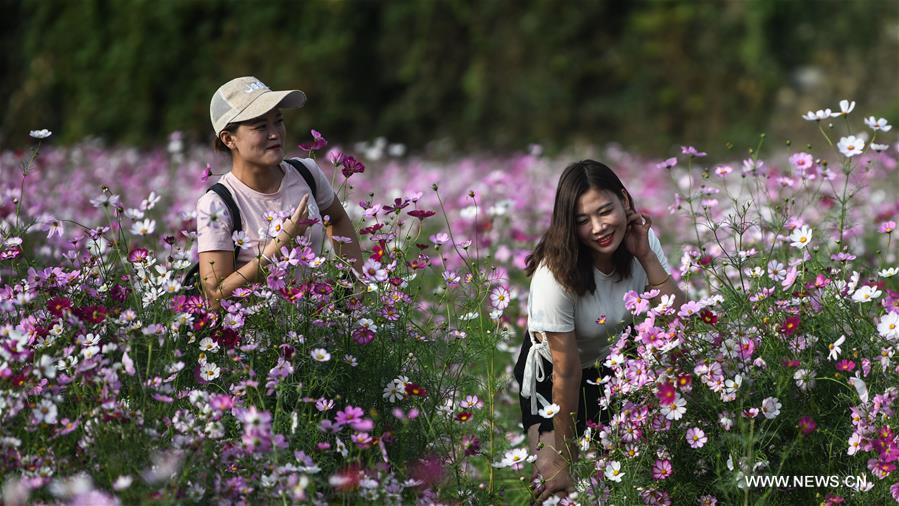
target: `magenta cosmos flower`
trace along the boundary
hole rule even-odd
[[[798,426],[801,433],[806,436],[810,434],[815,431],[816,427],[816,422],[812,417],[808,416],[804,416],[799,419]]]

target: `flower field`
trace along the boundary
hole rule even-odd
[[[563,504],[883,504],[899,501],[899,355],[899,267],[894,236],[899,213],[899,144],[889,124],[845,100],[838,108],[808,112],[808,128],[821,130],[820,144],[800,147],[767,140],[717,161],[691,146],[645,159],[614,147],[547,157],[534,145],[526,153],[433,160],[404,157],[400,147],[376,143],[343,152],[318,135],[308,144],[356,222],[367,258],[360,282],[347,281],[344,266],[301,241],[283,253],[263,284],[239,290],[215,312],[180,281],[193,264],[196,220],[194,203],[226,166],[209,151],[185,146],[176,134],[166,149],[143,152],[86,142],[66,148],[53,147],[49,132],[32,132],[33,147],[0,154],[3,185],[0,203],[0,467],[4,504],[275,504],[312,503],[431,504],[525,504],[530,501],[531,459],[519,424],[517,390],[510,370],[524,332],[528,285],[523,262],[550,219],[555,185],[562,168],[575,159],[596,158],[615,168],[641,210],[650,216],[689,302],[679,307],[651,292],[625,297],[634,322],[617,330],[601,404],[612,412],[610,425],[591,426],[579,441],[581,459],[573,464],[579,488]],[[791,477],[788,484],[760,484],[759,477]],[[808,486],[792,482],[796,477],[824,477]]]

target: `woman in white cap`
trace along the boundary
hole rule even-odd
[[[528,306],[528,328],[514,372],[521,387],[520,400],[523,427],[528,437],[531,454],[536,454],[535,472],[544,480],[533,488],[538,504],[558,493],[566,493],[574,488],[568,465],[577,457],[577,446],[573,444],[574,437],[584,432],[588,423],[598,423],[600,416],[599,402],[603,388],[596,381],[601,374],[593,364],[604,361],[609,351],[609,340],[629,317],[622,296],[631,289],[639,293],[655,288],[663,295],[672,296],[676,308],[686,299],[670,275],[670,267],[658,239],[651,229],[652,219],[637,212],[632,197],[612,170],[600,162],[585,160],[568,165],[561,176],[556,191],[551,225],[527,259],[526,272],[531,278]]]
[[[231,171],[222,176],[219,182],[233,199],[241,223],[232,223],[227,201],[220,193],[221,188],[205,193],[197,203],[197,236],[201,287],[214,307],[222,299],[230,296],[235,289],[265,280],[262,269],[277,261],[283,247],[294,247],[299,236],[304,236],[315,253],[320,254],[325,235],[323,216],[327,216],[333,235],[345,238],[343,243],[333,242],[334,249],[357,270],[362,266],[361,251],[354,227],[325,175],[312,159],[284,161],[285,128],[281,109],[302,107],[307,97],[299,90],[273,91],[257,79],[249,76],[234,79],[221,86],[213,95],[210,106],[211,121],[216,135],[216,148],[231,155]],[[235,233],[234,228],[239,226],[242,231]]]

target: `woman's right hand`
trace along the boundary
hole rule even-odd
[[[574,483],[569,472],[568,463],[560,456],[553,459],[545,469],[541,469],[540,472],[544,478],[543,486],[535,490],[537,496],[534,502],[535,505],[540,505],[546,500],[560,493],[564,498],[570,492],[574,490]]]
[[[271,262],[280,252],[282,247],[287,246],[292,243],[295,237],[304,233],[308,225],[308,204],[309,194],[305,194],[301,199],[292,216],[283,221],[281,227],[279,234],[266,245],[262,253],[262,257]]]
[[[287,234],[288,241],[304,233],[308,225],[308,205],[309,195],[308,193],[303,196],[291,217],[285,220],[282,225],[282,231]]]

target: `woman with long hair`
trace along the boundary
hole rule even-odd
[[[576,436],[584,432],[588,422],[599,423],[602,388],[596,381],[600,374],[595,365],[605,360],[609,347],[609,338],[628,317],[623,298],[625,292],[658,289],[661,295],[674,295],[675,305],[683,304],[685,297],[670,275],[670,267],[657,237],[651,228],[652,218],[637,212],[633,198],[613,171],[601,162],[586,160],[570,164],[562,174],[556,191],[551,224],[527,259],[526,272],[531,279],[528,307],[528,328],[514,372],[521,387],[520,398],[523,426],[528,438],[531,453],[537,456],[535,473],[543,479],[534,486],[538,504],[557,493],[566,493],[574,487],[568,465],[577,459]]]

